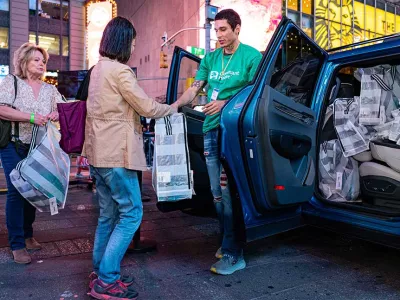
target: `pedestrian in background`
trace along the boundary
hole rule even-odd
[[[91,296],[97,299],[136,299],[138,293],[130,286],[134,280],[130,276],[120,277],[120,263],[133,237],[141,222],[143,211],[137,171],[146,171],[147,167],[143,147],[142,126],[140,122],[140,116],[151,118],[159,118],[176,112],[176,108],[164,104],[160,104],[148,97],[138,84],[134,73],[127,63],[130,58],[135,46],[136,31],[130,21],[121,17],[116,17],[109,22],[104,31],[99,49],[100,59],[93,69],[91,73],[87,103],[87,114],[85,132],[85,143],[82,155],[87,157],[90,164],[91,176],[96,179],[97,193],[100,209],[94,244],[93,257],[93,272],[90,277]]]
[[[15,263],[26,264],[31,262],[31,258],[27,250],[36,250],[41,249],[41,245],[33,237],[33,229],[32,225],[35,219],[36,208],[22,197],[10,181],[10,173],[22,159],[26,158],[31,143],[33,124],[44,126],[48,120],[58,121],[57,102],[63,102],[61,96],[55,86],[42,82],[49,56],[46,50],[32,43],[24,43],[14,54],[14,66],[17,83],[17,90],[15,91],[13,75],[7,75],[0,85],[0,119],[8,120],[19,123],[18,138],[14,123],[12,133],[13,137],[10,143],[4,148],[0,149],[0,157],[2,162],[7,184],[6,218],[9,242]],[[12,104],[15,108],[10,107]]]
[[[222,238],[222,244],[215,255],[220,260],[211,266],[211,271],[218,274],[227,275],[244,268],[246,264],[243,256],[242,241],[239,240],[236,228],[232,202],[227,175],[222,167],[219,156],[219,136],[220,112],[229,99],[245,86],[251,82],[262,57],[259,51],[250,46],[240,43],[239,36],[241,25],[241,18],[233,9],[227,9],[216,13],[214,26],[220,48],[206,55],[202,60],[194,82],[176,102],[181,107],[191,102],[202,89],[205,84],[209,83],[208,96],[208,101],[203,110],[206,116],[203,126],[204,140],[204,154],[210,180],[211,190],[214,198],[214,202],[219,220]]]

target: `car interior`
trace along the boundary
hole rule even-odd
[[[398,80],[400,83],[400,59],[390,59],[390,65],[387,58],[378,60],[340,67],[332,78],[325,101],[325,107],[321,119],[317,143],[318,147],[317,152],[319,165],[318,170],[317,197],[324,202],[345,208],[383,217],[392,217],[400,215],[400,114]]]

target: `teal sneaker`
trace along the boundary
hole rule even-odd
[[[246,267],[246,263],[243,257],[244,256],[235,257],[231,255],[225,254],[224,254],[220,260],[216,263],[212,265],[210,271],[217,274],[224,275],[228,275],[232,274],[237,271],[245,268]]]
[[[222,248],[223,247],[220,247],[215,254],[215,256],[217,259],[221,259],[223,257]]]

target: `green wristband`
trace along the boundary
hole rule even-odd
[[[30,118],[30,123],[33,124],[34,124],[35,118],[35,114],[33,113],[31,113]]]

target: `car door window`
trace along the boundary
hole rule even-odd
[[[279,48],[279,50],[274,60],[274,67],[271,69],[270,86],[281,93],[289,97],[294,101],[309,107],[311,106],[311,101],[316,82],[316,78],[322,66],[324,58],[320,50],[308,40],[305,36],[301,34],[297,28],[291,27],[287,32],[286,36]]]
[[[181,61],[179,72],[179,76],[177,92],[177,99],[182,96],[182,95],[191,85],[194,82],[197,70],[199,69],[199,63],[187,57],[183,57]],[[195,98],[192,102],[186,106],[191,108],[198,105],[205,105],[207,97],[204,88]]]

